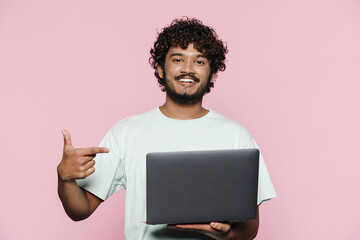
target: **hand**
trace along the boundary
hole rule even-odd
[[[85,178],[93,173],[95,170],[94,166],[95,162],[93,159],[97,153],[107,153],[110,151],[108,148],[100,147],[81,148],[75,149],[72,144],[70,133],[64,129],[62,133],[64,137],[64,145],[63,156],[61,161],[57,168],[59,178],[64,181],[72,181],[72,180]]]
[[[231,224],[229,223],[211,222],[209,225],[208,223],[202,224],[184,224],[168,225],[169,228],[175,229],[190,230],[199,231],[203,233],[208,235],[213,236],[219,235],[219,233],[225,234],[229,232],[231,227]]]

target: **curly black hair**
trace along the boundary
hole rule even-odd
[[[211,75],[220,71],[224,71],[226,68],[225,62],[226,58],[225,55],[228,51],[227,47],[222,40],[218,39],[218,36],[213,28],[204,25],[199,19],[184,17],[182,18],[173,20],[171,24],[163,29],[158,35],[153,47],[150,51],[151,56],[149,60],[150,64],[155,71],[154,74],[157,79],[162,91],[165,91],[164,82],[165,80],[160,77],[157,68],[159,65],[164,70],[165,59],[166,55],[171,47],[180,47],[185,50],[191,42],[194,44],[194,48],[206,56],[210,61]],[[210,88],[214,86],[212,82],[209,81],[206,93],[210,92]]]

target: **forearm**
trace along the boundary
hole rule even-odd
[[[95,163],[94,159],[97,153],[106,153],[111,151],[107,148],[100,147],[84,148],[75,149],[72,145],[70,133],[65,130],[62,131],[64,138],[64,148],[62,160],[57,167],[58,181],[58,194],[66,213],[72,220],[77,221],[85,219],[92,214],[102,201],[100,198],[80,188],[75,179],[83,179],[94,173],[95,169],[94,167]]]
[[[80,188],[77,184],[75,180],[67,181],[63,181],[58,175],[58,194],[66,213],[72,220],[77,221],[85,219],[91,215],[90,204],[89,200],[84,190]]]

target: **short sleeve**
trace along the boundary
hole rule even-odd
[[[259,205],[266,201],[276,197],[276,193],[271,180],[266,166],[262,156],[261,152],[260,150],[259,167],[258,188],[258,193],[257,204]],[[250,148],[255,148],[259,149],[254,139],[252,137],[247,147]]]
[[[77,180],[78,186],[90,192],[105,201],[109,196],[123,188],[124,186],[123,179],[124,181],[124,174],[123,167],[121,163],[121,150],[118,141],[110,130],[101,142],[99,146],[102,147],[106,147],[110,149],[110,153],[101,153],[96,155],[95,159],[95,172],[86,178]]]

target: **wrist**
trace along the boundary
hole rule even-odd
[[[72,179],[64,174],[64,171],[63,173],[61,162],[57,167],[57,172],[58,180],[62,182],[75,182],[75,179]]]

